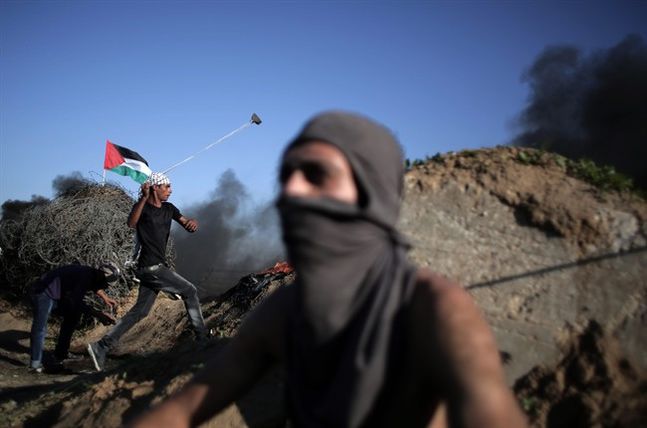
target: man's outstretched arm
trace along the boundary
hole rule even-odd
[[[181,216],[178,221],[178,222],[183,228],[189,232],[193,233],[193,232],[197,231],[198,227],[198,223],[195,219],[191,219],[183,216]]]
[[[129,426],[140,428],[149,427],[183,427],[196,426],[206,421],[245,393],[281,355],[285,316],[286,312],[282,307],[284,300],[283,289],[279,289],[254,311],[249,316],[233,339],[218,353],[216,357],[183,388],[163,402],[134,420]]]

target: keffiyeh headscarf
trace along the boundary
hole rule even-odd
[[[389,352],[393,343],[393,326],[396,315],[410,297],[415,270],[406,259],[407,245],[395,228],[401,201],[404,166],[400,147],[390,132],[382,126],[362,116],[341,112],[329,112],[317,116],[308,122],[286,151],[311,141],[327,142],[341,150],[351,165],[360,195],[360,204],[353,205],[326,198],[304,198],[282,197],[277,201],[282,223],[284,240],[290,261],[297,271],[295,290],[296,300],[290,315],[287,375],[288,403],[295,426],[330,427],[354,427],[362,425],[374,407],[386,380]]]
[[[164,174],[160,172],[154,172],[147,178],[146,183],[147,183],[151,185],[160,185],[171,184],[170,179]]]

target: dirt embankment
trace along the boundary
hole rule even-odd
[[[478,151],[446,155],[414,168],[405,179],[406,194],[400,226],[413,242],[413,260],[466,284],[491,323],[501,347],[513,357],[506,370],[510,384],[538,364],[556,364],[563,353],[562,345],[572,331],[580,332],[594,319],[614,337],[640,368],[647,369],[647,344],[643,339],[647,318],[647,202],[635,195],[601,191],[592,185],[568,175],[557,156],[515,148],[503,147]],[[521,162],[532,155],[533,163]]]
[[[536,367],[515,383],[514,390],[534,426],[582,428],[595,426],[608,427],[615,426],[628,428],[644,426],[647,415],[647,378],[639,374],[619,348],[617,342],[606,334],[598,323],[592,321],[586,328],[583,333],[572,338],[566,349],[566,354],[555,367]]]
[[[499,148],[437,157],[423,165],[416,166],[405,177],[406,196],[400,226],[415,246],[410,256],[418,263],[460,281],[469,289],[491,325],[506,360],[506,375],[535,426],[635,426],[634,421],[647,421],[647,405],[644,374],[647,367],[647,343],[644,339],[647,311],[647,202],[635,196],[603,191],[568,175],[558,158],[531,153],[533,162],[525,161],[518,148]],[[69,373],[43,376],[31,375],[26,372],[29,316],[5,309],[0,317],[0,426],[119,426],[184,383],[220,349],[248,311],[273,290],[290,280],[289,275],[244,277],[236,288],[202,307],[208,325],[217,330],[219,338],[198,348],[190,336],[182,302],[160,298],[149,317],[126,335],[104,373],[94,373],[88,358],[71,363]],[[208,426],[284,426],[281,373],[274,370],[244,399],[219,414]],[[82,353],[85,343],[99,338],[106,330],[102,326],[75,340],[72,349]]]
[[[629,394],[644,393],[645,372],[647,368],[647,343],[644,339],[647,323],[647,202],[634,194],[603,191],[568,174],[562,159],[552,154],[516,148],[503,147],[438,156],[423,165],[415,166],[405,179],[406,195],[400,225],[414,245],[412,256],[416,262],[458,280],[468,288],[490,323],[503,353],[508,356],[505,368],[510,385],[540,370],[558,377],[566,361],[577,360],[590,378],[583,388],[573,384],[573,378],[566,376],[561,385],[561,395],[547,393],[543,384],[526,383],[523,391],[526,409],[543,416],[533,416],[534,426],[597,426],[595,420],[610,427],[623,410],[647,418],[647,399],[625,399]],[[571,393],[583,400],[583,411],[592,425],[562,424],[556,422],[563,416],[561,404]],[[597,384],[616,385],[597,401],[586,398],[585,389]],[[574,345],[591,336],[590,325],[600,326],[598,348]],[[598,360],[604,360],[608,370],[599,370]],[[611,363],[607,351],[613,353],[616,363]]]
[[[91,361],[85,354],[85,344],[102,337],[107,327],[98,327],[75,338],[71,350],[80,358],[66,363],[66,369],[63,373],[35,374],[27,371],[30,321],[26,313],[7,309],[0,317],[3,331],[0,338],[0,426],[119,427],[148,407],[174,391],[190,379],[194,373],[210,360],[236,331],[247,312],[278,287],[290,282],[294,276],[283,274],[247,275],[232,289],[215,300],[202,305],[206,324],[215,330],[217,336],[205,345],[194,342],[182,302],[160,296],[148,317],[138,324],[124,336],[118,347],[107,361],[106,371],[95,373]],[[266,376],[243,400],[230,406],[210,422],[208,426],[283,426],[285,421],[280,367]],[[56,337],[57,330],[53,326],[48,333],[49,338]],[[129,302],[122,306],[127,308],[134,304],[135,292]]]

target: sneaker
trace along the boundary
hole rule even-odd
[[[92,343],[87,345],[87,349],[95,367],[98,372],[102,371],[105,365],[106,354],[107,354],[106,350],[98,343]]]
[[[83,354],[69,353],[68,354],[65,360],[72,361],[78,361],[82,360],[86,358]]]
[[[215,329],[211,328],[207,328],[203,332],[196,335],[195,340],[196,342],[200,344],[204,344],[208,342],[211,339],[215,337]]]
[[[62,358],[55,356],[53,358],[55,363],[62,363],[65,361],[78,361],[84,359],[82,355],[70,353],[66,353],[68,354],[63,358]]]
[[[35,374],[42,374],[44,370],[44,367],[42,366],[38,366],[40,367],[29,367],[29,372]]]

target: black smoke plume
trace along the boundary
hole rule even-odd
[[[612,48],[599,50],[587,55],[574,46],[557,46],[545,48],[522,78],[530,85],[529,103],[518,119],[522,132],[513,140],[513,144],[550,150],[571,158],[589,158],[601,164],[614,166],[617,170],[633,178],[635,183],[647,189],[647,55],[647,46],[641,35],[630,35]]]
[[[19,200],[7,200],[1,205],[2,213],[2,221],[15,220],[19,220],[26,209],[30,209],[36,206],[45,205],[51,201],[47,198],[39,195],[32,195],[31,200],[27,201]]]
[[[41,195],[32,195],[31,200],[7,200],[1,205],[2,213],[2,220],[18,220],[25,210],[41,205],[46,205],[51,200]],[[75,192],[90,184],[90,181],[82,176],[80,172],[76,171],[66,175],[59,175],[54,178],[52,182],[52,187],[55,197],[59,197],[71,193]]]
[[[82,176],[80,172],[76,171],[66,175],[59,175],[55,177],[52,183],[52,187],[54,191],[56,197],[66,195],[71,193],[75,193],[79,190],[89,185],[90,181]]]
[[[196,285],[203,297],[216,295],[235,285],[240,278],[250,273],[257,272],[271,266],[276,262],[284,259],[280,237],[278,217],[271,203],[261,206],[252,206],[251,198],[240,181],[236,177],[233,171],[227,170],[222,175],[207,202],[184,208],[178,207],[185,217],[194,218],[199,222],[199,230],[192,235],[179,228],[173,234],[176,251],[176,267],[178,272]]]

